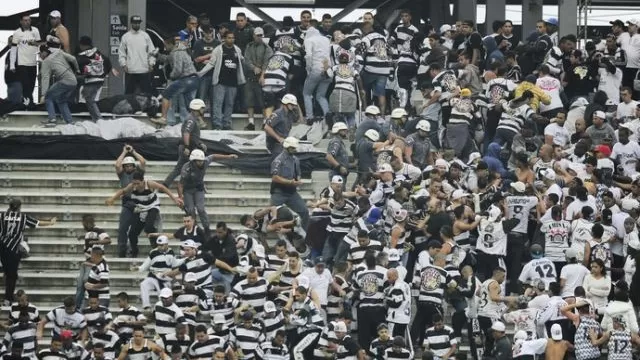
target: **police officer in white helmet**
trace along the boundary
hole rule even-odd
[[[297,191],[298,187],[303,184],[300,163],[297,157],[293,155],[297,150],[299,146],[299,142],[297,138],[293,137],[286,137],[282,143],[283,150],[280,154],[276,156],[271,165],[271,170],[272,180],[270,194],[271,192],[271,204],[277,206],[285,204],[292,210],[299,214],[302,220],[302,228],[306,231],[309,220],[309,213],[306,204]]]

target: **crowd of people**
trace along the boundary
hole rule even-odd
[[[412,23],[411,13],[401,10],[399,25],[385,30],[366,12],[361,28],[335,26],[328,15],[315,22],[309,11],[302,11],[299,26],[286,16],[280,29],[254,27],[239,13],[235,25],[221,24],[217,31],[201,17],[189,17],[186,28],[165,42],[169,55],[163,60],[133,15],[130,30],[121,40],[119,60],[130,93],[150,85],[149,70],[155,57],[171,66],[170,83],[163,92],[159,126],[179,121],[169,111],[176,106],[183,129],[177,165],[162,183],[144,179],[145,159],[130,146],[125,146],[115,165],[121,188],[106,203],[122,202],[117,244],[119,257],[138,257],[138,237],[144,229],[153,247],[144,263],[131,269],[141,273],[141,310],[130,304],[127,293],[110,294],[108,261],[103,251],[112,241],[89,214],[83,220],[86,259],[82,262],[77,294],[42,318],[23,290],[14,295],[15,280],[4,297],[12,317],[2,347],[6,358],[147,359],[152,356],[195,359],[363,359],[456,358],[464,341],[471,359],[532,359],[542,354],[548,359],[599,359],[603,347],[609,360],[632,359],[634,345],[640,344],[636,309],[640,304],[636,264],[640,250],[639,105],[637,76],[640,65],[640,20],[612,21],[612,32],[603,40],[586,42],[581,50],[575,35],[557,36],[558,19],[541,20],[524,42],[514,38],[512,21],[494,22],[490,35],[480,36],[473,21],[465,20],[436,29]],[[241,217],[238,232],[221,221],[213,226],[206,212],[204,178],[208,164],[226,155],[210,154],[200,139],[200,128],[229,129],[236,96],[241,92],[250,116],[249,129],[254,129],[253,109],[264,109],[266,145],[272,156],[271,206]],[[328,186],[315,200],[305,202],[297,190],[303,184],[297,138],[289,136],[293,124],[315,118],[318,113],[331,129],[326,159],[330,167]],[[58,80],[43,94],[48,109],[75,86],[65,75],[76,59],[68,54],[68,32],[59,26],[60,13],[55,11],[50,16],[55,27],[40,50],[43,64]],[[0,218],[4,267],[17,279],[17,262],[29,247],[21,239],[24,226],[38,226],[38,220],[19,213],[19,204],[14,203]],[[160,191],[185,211],[184,226],[172,233],[159,233]],[[17,51],[19,82],[31,80],[30,63],[20,61],[20,50],[34,45],[27,35],[28,24],[24,17]],[[36,344],[48,322],[53,323],[51,348],[37,352]],[[149,317],[155,320],[155,341],[147,340],[144,327]],[[417,88],[424,99],[419,105],[408,98]],[[119,312],[109,313],[110,297],[118,298]],[[169,247],[169,238],[180,240],[180,252]],[[272,247],[265,240],[270,236],[279,238]],[[207,106],[211,109],[211,123],[204,117]],[[508,335],[507,324],[513,324],[515,336]],[[85,53],[92,43],[84,38]],[[154,290],[160,300],[152,305]]]

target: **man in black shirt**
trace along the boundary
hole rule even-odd
[[[199,71],[204,67],[206,62],[210,59],[213,49],[219,45],[220,45],[220,41],[215,38],[214,29],[209,25],[202,26],[203,37],[195,42],[192,48],[192,55],[196,69]],[[205,101],[209,100],[209,107],[213,102],[212,79],[213,73],[213,69],[204,74],[199,85],[196,97]]]
[[[203,250],[210,251],[215,258],[220,260],[232,267],[238,266],[239,261],[238,252],[237,252],[235,239],[231,231],[224,222],[219,222],[216,226],[215,235],[204,244]],[[224,282],[226,289],[229,290],[234,277],[234,274],[228,271],[216,267],[212,272],[213,281]]]
[[[245,84],[245,79],[243,69],[243,59],[241,50],[238,46],[234,45],[235,40],[235,36],[233,32],[226,32],[223,44],[214,50],[211,61],[215,55],[220,61],[220,65],[215,65],[213,77],[214,89],[212,112],[212,120],[214,129],[231,130],[231,117],[238,86]]]
[[[471,61],[470,63],[477,66],[482,69],[485,56],[485,52],[483,44],[482,37],[478,32],[474,30],[474,22],[471,20],[463,20],[461,27],[461,34],[465,36],[464,45],[464,51],[470,55]]]
[[[184,226],[180,227],[173,233],[152,233],[148,234],[148,237],[155,242],[156,238],[162,235],[166,236],[170,238],[176,239],[182,242],[190,239],[199,244],[204,244],[206,239],[205,232],[202,227],[196,225],[194,216],[190,214],[185,214],[183,218],[183,222]]]

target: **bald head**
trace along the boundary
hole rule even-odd
[[[398,278],[398,271],[394,268],[387,270],[387,277],[390,282],[395,282]]]
[[[446,261],[446,255],[445,255],[441,253],[437,253],[433,258],[434,259],[433,261],[434,265],[441,267],[442,267],[445,265]]]

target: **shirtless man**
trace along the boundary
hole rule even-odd
[[[551,338],[547,339],[526,340],[528,334],[524,331],[519,331],[514,335],[513,355],[513,359],[526,359],[538,354],[545,354],[545,360],[552,360],[563,359],[566,353],[574,347],[568,341],[563,340],[562,329],[559,324],[554,324],[551,329]]]

